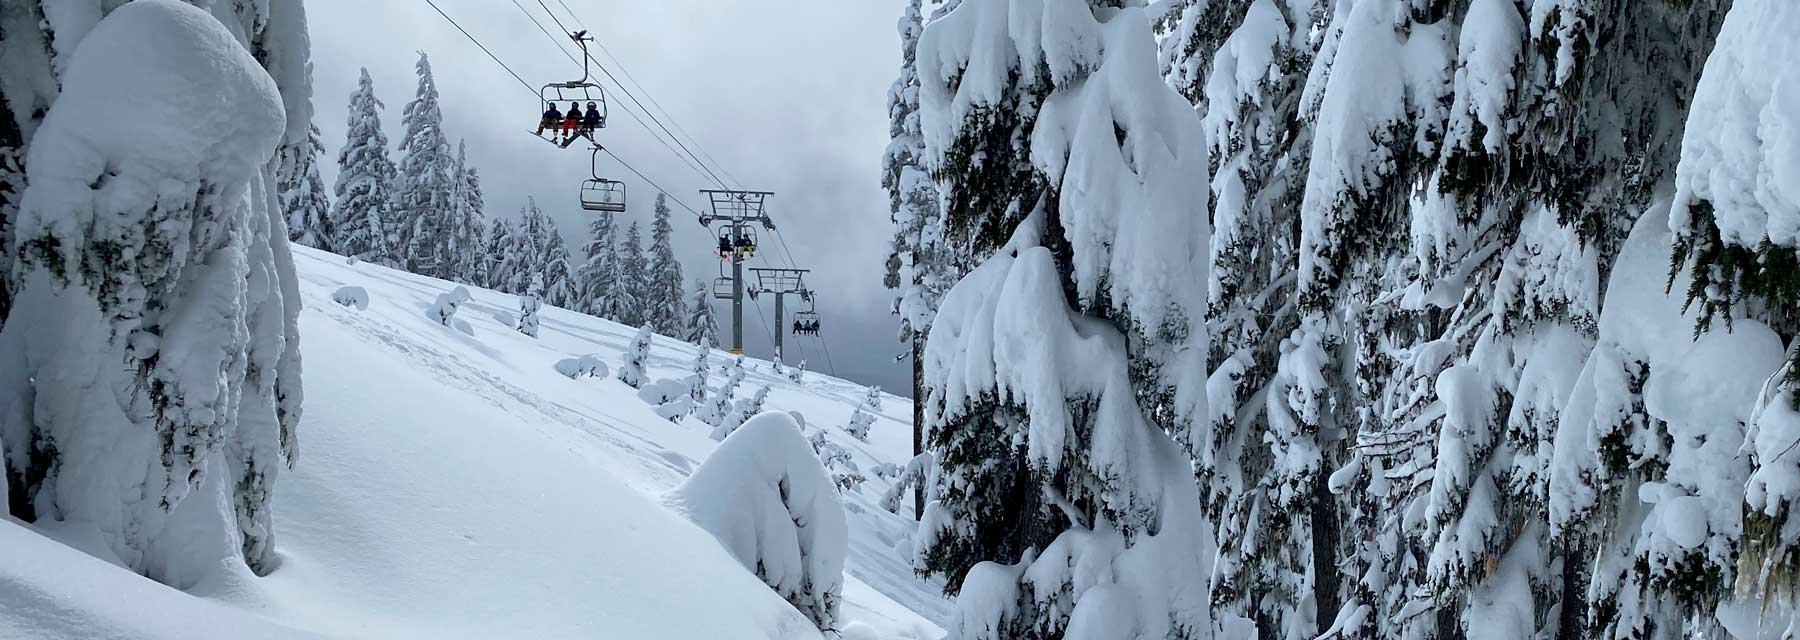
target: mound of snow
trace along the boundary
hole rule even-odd
[[[792,417],[782,412],[767,412],[750,419],[728,436],[708,459],[671,495],[671,502],[714,536],[747,568],[753,569],[767,584],[824,629],[833,628],[843,587],[842,573],[847,543],[845,515],[833,483]]]
[[[364,287],[348,285],[339,288],[332,294],[332,299],[339,304],[348,307],[353,307],[360,311],[368,308],[368,293]]]
[[[609,368],[597,355],[586,355],[573,358],[567,358],[557,361],[554,365],[555,370],[559,373],[572,379],[583,377],[598,377],[603,378],[609,376]]]
[[[638,397],[645,402],[653,406],[659,406],[673,401],[677,398],[688,398],[690,387],[686,381],[668,378],[664,378],[651,383],[643,385],[637,392]]]

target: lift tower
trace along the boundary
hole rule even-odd
[[[731,260],[731,295],[722,295],[722,291],[715,290],[715,297],[732,300],[732,329],[733,337],[731,353],[743,354],[743,301],[744,297],[743,262],[755,249],[753,224],[759,224],[766,229],[774,230],[773,221],[767,216],[764,206],[767,197],[775,194],[771,192],[738,190],[701,190],[700,193],[709,199],[712,214],[700,216],[699,222],[710,230],[715,222],[719,224],[720,238],[726,241],[732,248],[728,255],[720,255]]]
[[[755,286],[748,291],[753,299],[761,294],[770,294],[774,296],[774,307],[775,329],[773,338],[775,353],[778,359],[782,356],[783,336],[785,329],[784,302],[787,295],[798,295],[802,301],[811,301],[813,292],[805,287],[804,278],[809,269],[786,268],[751,268],[752,273],[756,276]]]

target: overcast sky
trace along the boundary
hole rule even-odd
[[[887,136],[886,91],[900,62],[895,22],[902,8],[899,0],[564,0],[581,24],[573,23],[558,0],[541,0],[569,29],[588,29],[617,61],[595,47],[593,54],[623,81],[627,71],[645,91],[626,83],[647,107],[652,97],[673,118],[662,123],[694,137],[702,151],[747,188],[775,192],[768,206],[799,267],[814,268],[807,285],[819,292],[819,311],[838,375],[907,395],[909,366],[893,358],[902,350],[881,278],[890,230],[879,171]],[[536,95],[472,44],[422,0],[307,0],[312,37],[317,117],[328,155],[327,185],[335,180],[335,157],[343,141],[347,100],[365,66],[386,109],[382,118],[391,142],[398,144],[401,112],[414,93],[417,51],[430,54],[449,138],[467,140],[470,161],[480,170],[489,215],[514,217],[529,195],[558,222],[572,251],[587,242],[587,217],[578,207],[578,185],[590,172],[590,151],[579,146],[560,150],[529,135],[540,113]],[[559,29],[535,0],[434,0],[531,86],[577,78],[582,72],[526,15],[527,11],[553,34]],[[616,95],[601,142],[676,198],[697,209],[705,205],[697,190],[712,186],[623,111],[628,108],[656,128],[630,100]],[[717,277],[721,262],[709,252],[713,238],[677,205],[674,241],[687,279]],[[639,219],[647,232],[655,189],[601,154],[600,174],[626,181],[633,201],[620,226]],[[746,304],[746,350],[764,358],[770,353],[773,304],[762,300],[763,323],[753,319],[757,308]],[[829,368],[818,338],[786,338],[789,363],[804,357],[815,371]],[[774,242],[768,242],[749,266],[791,266]],[[723,340],[729,340],[729,302],[715,304]]]

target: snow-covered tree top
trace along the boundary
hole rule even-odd
[[[288,125],[281,97],[273,80],[250,55],[211,15],[177,0],[148,0],[124,5],[98,24],[73,54],[63,78],[63,95],[46,119],[63,121],[70,126],[46,127],[41,132],[54,137],[36,140],[30,151],[28,165],[63,166],[70,147],[101,149],[105,152],[77,157],[133,165],[135,175],[163,175],[189,183],[203,176],[223,182],[244,181],[267,161]],[[108,172],[101,166],[67,166],[85,181]]]

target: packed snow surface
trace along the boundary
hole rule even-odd
[[[184,594],[52,541],[31,525],[0,520],[0,638],[263,638],[819,638],[814,624],[733,557],[727,546],[664,502],[718,446],[701,420],[689,416],[672,423],[615,378],[565,376],[557,363],[586,356],[617,365],[637,330],[546,306],[536,340],[505,323],[517,297],[474,288],[455,319],[474,326],[474,336],[444,326],[426,313],[453,285],[296,246],[305,310],[301,317],[307,396],[297,465],[282,475],[275,497],[276,568],[261,579],[238,567],[215,571]],[[950,608],[938,584],[919,581],[905,561],[913,527],[910,502],[893,515],[878,506],[892,479],[874,477],[842,498],[848,532],[838,629],[856,638],[938,638]],[[864,400],[863,387],[816,373],[797,386],[760,361],[748,360],[739,399],[771,386],[765,409],[799,413],[807,435],[822,430],[862,465],[904,464],[911,452],[908,401],[887,396],[866,444],[838,429]],[[696,359],[695,347],[658,335],[645,366],[651,378],[685,378]],[[346,286],[363,287],[371,303],[366,310],[340,305],[332,296]],[[710,382],[716,389],[728,354],[713,351]]]

